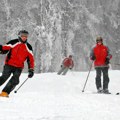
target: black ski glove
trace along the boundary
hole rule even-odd
[[[0,45],[0,51],[2,51],[2,45]]]
[[[91,56],[91,60],[95,60],[97,58],[95,56]]]
[[[28,78],[32,78],[34,74],[34,70],[33,69],[29,69],[28,74]]]
[[[0,45],[0,54],[2,54],[2,45]]]
[[[110,59],[108,58],[106,58],[105,63],[107,66],[110,62]]]
[[[72,68],[74,67],[69,67],[70,70],[74,69]]]

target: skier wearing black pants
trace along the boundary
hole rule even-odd
[[[5,62],[4,68],[2,74],[2,76],[0,76],[0,86],[4,84],[10,76],[12,77],[10,79],[0,94],[0,96],[5,97],[9,97],[10,92],[19,84],[19,78],[24,67],[24,62],[27,60],[29,70],[27,71],[29,72],[28,76],[29,78],[33,77],[34,73],[34,59],[32,51],[32,47],[27,41],[28,36],[28,32],[25,30],[21,30],[18,35],[18,39],[16,39],[12,40],[7,43],[5,44],[7,45],[0,45],[0,50],[1,54],[3,54],[7,53],[7,56]],[[14,75],[11,76],[11,74],[12,74]]]
[[[109,66],[109,62],[112,57],[112,56],[108,47],[104,45],[103,46],[103,41],[102,37],[97,37],[96,42],[96,46],[92,48],[94,49],[92,49],[90,55],[90,59],[94,61],[94,64],[96,72],[96,79],[95,77],[96,82],[96,86],[98,93],[104,93],[108,94],[110,93],[108,89],[109,79],[108,72]],[[103,85],[102,87],[101,79],[101,75],[103,72]]]
[[[101,84],[101,73],[103,73],[103,90],[108,89],[109,78],[108,75],[108,69],[110,68],[106,67],[102,67],[102,68],[97,67],[95,68],[96,70],[96,86],[98,90],[98,92],[101,92],[102,88],[101,90],[102,86],[101,88],[102,85]]]
[[[22,70],[22,68],[18,68],[13,66],[7,65],[5,65],[4,68],[2,75],[0,78],[0,87],[10,76],[12,72],[13,74],[13,75],[7,84],[4,88],[3,91],[7,93],[7,94],[11,94],[9,93],[14,89],[17,84],[19,84],[19,78],[21,74]]]

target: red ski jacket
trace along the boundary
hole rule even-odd
[[[64,68],[65,67],[71,67],[71,69],[74,65],[73,60],[70,58],[65,58],[63,61]]]
[[[110,51],[108,47],[102,44],[100,45],[97,44],[93,49],[92,48],[91,55],[89,56],[94,56],[95,58],[95,59],[94,63],[95,67],[102,67],[109,66],[105,64],[105,63],[107,56],[110,60],[112,58],[112,54],[111,56]]]
[[[2,50],[4,51],[8,51],[7,58],[6,56],[5,64],[10,65],[15,67],[24,68],[24,62],[27,60],[28,65],[29,69],[34,69],[34,59],[32,50],[32,46],[27,42],[24,43],[22,42],[18,39],[14,39],[14,40],[9,41],[7,44],[2,46]]]

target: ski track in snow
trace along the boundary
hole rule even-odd
[[[112,69],[109,73],[110,79],[109,89],[113,94],[112,95],[98,94],[92,94],[92,92],[96,92],[95,83],[94,78],[95,80],[95,71],[91,71],[84,93],[80,92],[82,91],[88,72],[71,72],[70,70],[66,76],[58,75],[55,73],[49,73],[35,74],[35,76],[27,81],[19,90],[15,95],[14,91],[11,93],[9,98],[0,98],[0,120],[120,120],[120,95],[115,95],[115,93],[120,91],[120,71],[112,71]],[[17,89],[22,82],[26,79],[27,75],[28,74],[22,74],[21,78],[20,79],[20,84],[15,88]],[[0,91],[4,87],[4,86],[5,85],[1,86]]]

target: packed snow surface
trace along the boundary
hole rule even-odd
[[[109,86],[109,90],[112,94],[108,95],[104,94],[96,94],[95,77],[96,74],[94,70],[90,73],[86,86],[84,93],[82,90],[88,74],[88,72],[81,72],[69,71],[66,76],[61,75],[57,75],[57,73],[45,73],[35,74],[33,78],[28,79],[23,86],[19,89],[17,93],[14,93],[14,91],[10,94],[9,98],[6,98],[0,97],[0,120],[120,120],[120,95],[114,95],[118,92],[120,92],[120,71],[116,70],[110,70],[109,73],[110,81]],[[20,78],[20,83],[16,88],[15,90],[22,84],[27,77],[27,73],[23,73]],[[3,84],[0,88],[1,91],[4,86]]]

